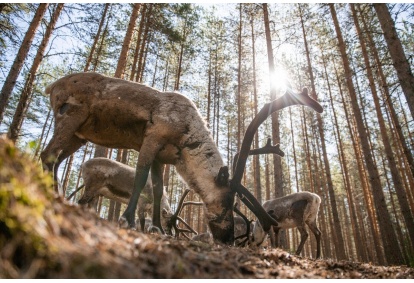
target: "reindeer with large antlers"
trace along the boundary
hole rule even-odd
[[[104,76],[96,73],[78,73],[66,76],[49,85],[46,90],[50,97],[55,119],[54,135],[41,155],[44,167],[54,173],[55,180],[60,163],[88,141],[107,147],[136,149],[140,154],[136,168],[136,173],[133,192],[127,207],[120,220],[121,227],[134,227],[137,202],[151,169],[154,198],[154,215],[153,224],[163,231],[160,221],[160,202],[163,190],[162,177],[163,164],[173,164],[184,180],[201,198],[205,206],[205,214],[214,239],[226,244],[233,244],[234,238],[233,207],[235,193],[246,196],[243,202],[258,216],[265,230],[278,223],[266,213],[257,201],[240,183],[249,149],[254,135],[258,127],[271,113],[292,105],[306,105],[321,113],[322,107],[307,95],[307,89],[300,94],[288,93],[265,106],[249,126],[236,167],[236,173],[229,184],[229,175],[214,141],[194,103],[179,93],[171,92],[162,92],[142,84]]]

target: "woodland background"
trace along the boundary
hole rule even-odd
[[[322,199],[318,222],[322,233],[322,257],[367,262],[378,264],[414,265],[414,259],[414,130],[414,80],[412,71],[414,50],[414,4],[260,4],[256,3],[204,5],[177,3],[160,4],[46,3],[14,4],[0,3],[0,132],[5,133],[21,148],[30,152],[34,160],[39,160],[39,154],[53,133],[53,118],[44,89],[51,82],[69,73],[91,71],[147,84],[161,90],[179,91],[194,101],[207,124],[229,168],[249,122],[265,103],[281,95],[290,87],[297,92],[307,86],[324,108],[323,114],[316,114],[303,107],[292,107],[279,112],[261,126],[254,142],[254,147],[262,147],[269,136],[285,153],[285,157],[269,156],[252,157],[248,162],[243,182],[255,195],[260,202],[299,191],[316,192]],[[134,166],[139,153],[117,149],[105,149],[89,143],[62,164],[59,176],[67,196],[83,183],[78,169],[84,161],[95,156],[105,156]],[[167,166],[163,177],[173,209],[186,187],[172,166]],[[121,204],[102,198],[98,207],[99,216],[115,222],[124,208]],[[188,223],[198,231],[203,233],[207,228],[201,207],[187,207],[183,214]],[[293,252],[300,241],[298,233],[294,228],[281,236],[282,248]],[[311,257],[315,250],[314,238],[310,236],[303,255]],[[253,215],[242,205],[242,211],[252,219]],[[198,200],[198,195],[190,194],[189,199]]]

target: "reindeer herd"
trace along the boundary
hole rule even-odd
[[[279,229],[298,227],[301,234],[301,241],[295,254],[300,253],[308,235],[305,228],[305,222],[317,238],[317,258],[320,258],[320,231],[315,224],[321,200],[316,194],[305,192],[267,201],[262,206],[241,182],[248,155],[272,153],[284,156],[278,145],[271,147],[270,140],[264,148],[250,150],[253,137],[259,127],[272,113],[293,105],[305,105],[322,114],[322,106],[309,96],[306,88],[300,93],[288,91],[281,97],[265,105],[248,127],[240,151],[233,162],[232,178],[202,117],[193,102],[177,92],[162,92],[142,84],[88,72],[68,75],[54,82],[45,89],[49,95],[55,121],[53,136],[41,155],[44,169],[53,173],[56,193],[62,194],[57,177],[59,164],[88,141],[106,147],[139,150],[139,157],[135,169],[121,163],[103,158],[95,158],[84,163],[81,167],[85,190],[78,203],[93,206],[100,195],[125,203],[127,207],[118,221],[121,228],[136,228],[135,216],[137,208],[140,227],[144,232],[145,213],[152,213],[152,225],[162,233],[171,234],[173,228],[176,234],[197,233],[178,216],[185,203],[183,194],[176,212],[172,212],[165,195],[162,172],[165,164],[175,165],[177,171],[189,187],[200,196],[210,231],[203,237],[230,246],[242,238],[249,246],[260,246],[272,231],[277,235]],[[252,223],[235,207],[235,194],[258,218]],[[178,228],[178,221],[182,222],[186,228]],[[276,246],[276,241],[271,237],[272,246]],[[233,216],[234,211],[240,215]]]

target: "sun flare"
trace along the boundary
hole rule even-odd
[[[288,86],[288,75],[285,69],[284,69],[280,67],[276,67],[274,71],[271,75],[270,77],[271,79],[271,87],[278,91],[281,91],[285,90]]]

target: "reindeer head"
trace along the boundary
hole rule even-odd
[[[50,95],[50,99],[55,119],[54,134],[48,145],[41,154],[44,169],[54,172],[55,181],[56,179],[57,168],[62,160],[63,160],[79,148],[86,142],[84,138],[77,133],[89,116],[91,101],[96,98],[96,94],[102,86],[99,84],[99,80],[103,76],[93,73],[87,73],[83,74],[71,74],[60,79],[51,84],[46,88],[45,93]]]

